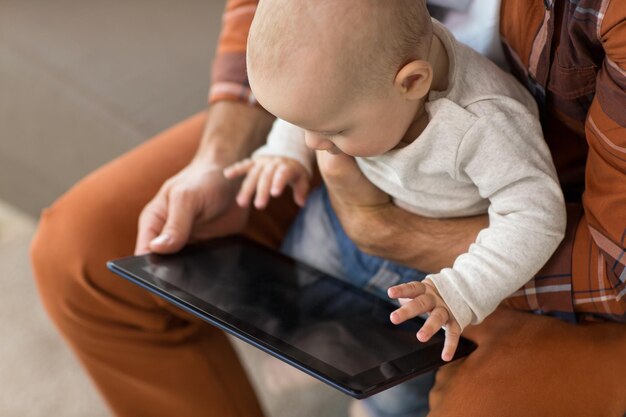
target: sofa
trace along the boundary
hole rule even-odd
[[[210,76],[211,61],[220,27],[223,0],[185,0],[174,3],[164,0],[106,1],[85,0],[31,1],[1,0],[0,5],[0,198],[35,216],[85,174],[180,120],[205,108]]]

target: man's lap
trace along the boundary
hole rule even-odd
[[[440,369],[430,397],[431,417],[444,417],[460,415],[467,417],[499,416],[570,417],[622,417],[626,412],[626,387],[624,380],[626,364],[622,357],[626,351],[626,326],[616,323],[597,323],[574,325],[552,318],[530,314],[501,307],[478,326],[469,326],[464,335],[478,343],[479,348],[466,359]]]

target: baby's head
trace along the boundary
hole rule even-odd
[[[371,156],[383,153],[395,147],[401,140],[423,104],[432,83],[432,68],[427,60],[432,38],[432,24],[423,0],[261,0],[251,28],[248,43],[247,61],[250,84],[255,97],[269,112],[305,130],[307,146],[316,149],[342,152],[355,156]]]

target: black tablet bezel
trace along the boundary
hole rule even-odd
[[[151,255],[133,256],[109,261],[106,266],[113,272],[244,341],[287,363],[353,397],[359,399],[367,397],[418,375],[446,364],[440,357],[443,342],[426,346],[415,352],[385,363],[385,375],[376,367],[356,375],[350,375],[255,327],[155,276],[143,270],[151,257],[175,256],[177,255]],[[286,262],[295,268],[304,268],[320,272],[305,264],[301,263],[241,236],[231,236],[188,246],[180,253],[186,255],[208,250],[219,245],[251,245],[257,250],[263,251],[275,261]],[[466,356],[477,346],[472,342],[462,337],[453,360]],[[366,298],[373,298],[374,296],[337,279],[339,285]],[[396,308],[389,302],[389,312]],[[443,339],[443,331],[436,336]]]

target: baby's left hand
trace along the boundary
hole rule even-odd
[[[429,313],[429,317],[417,334],[418,341],[427,342],[441,327],[445,325],[445,339],[442,358],[445,362],[453,359],[461,334],[461,327],[455,319],[433,283],[427,279],[422,282],[415,281],[395,286],[388,289],[388,297],[400,300],[402,306],[390,314],[391,323],[398,324],[424,313]]]

